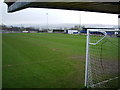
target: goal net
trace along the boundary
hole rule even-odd
[[[118,50],[120,47],[118,45],[118,32],[120,31],[116,30],[99,29],[88,29],[87,32],[86,55],[86,63],[85,80],[85,85],[86,87],[99,88],[118,88],[118,77],[119,79],[118,72]]]

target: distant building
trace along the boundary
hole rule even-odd
[[[48,32],[49,33],[53,33],[53,29],[49,29]]]
[[[83,34],[87,34],[87,31],[85,30],[81,30],[80,33]]]
[[[38,31],[29,31],[29,33],[38,33]]]
[[[49,28],[48,33],[65,33],[67,31],[63,29],[50,29]]]
[[[53,29],[53,33],[65,33],[65,30],[55,29]]]
[[[28,33],[28,31],[21,31],[24,33]]]
[[[107,35],[111,36],[115,36],[120,37],[120,31],[106,31]]]
[[[69,34],[78,34],[81,33],[77,30],[66,30],[66,33]]]

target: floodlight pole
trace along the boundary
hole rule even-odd
[[[85,87],[88,87],[87,83],[88,85],[88,66],[89,54],[89,30],[87,28],[87,34],[86,47],[86,60],[85,73]]]
[[[48,29],[48,13],[46,13],[47,17],[47,31]]]
[[[79,24],[79,30],[80,30],[82,25],[81,24],[81,11],[79,11],[79,22],[80,26]]]

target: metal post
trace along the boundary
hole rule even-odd
[[[89,30],[87,28],[87,34],[86,47],[86,60],[85,73],[85,87],[89,87],[87,85],[88,80],[87,82],[88,78],[88,65],[89,53]]]
[[[82,26],[81,25],[81,12],[79,10],[79,29],[80,31]]]
[[[48,13],[46,13],[47,17],[47,31],[48,29]]]

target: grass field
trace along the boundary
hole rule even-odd
[[[82,35],[78,35],[58,34],[38,33],[12,33],[10,34],[3,34],[2,45],[3,45],[2,50],[2,65],[3,70],[2,74],[3,80],[2,84],[3,88],[80,88],[84,87],[84,79],[85,57],[86,37],[87,36]]]
[[[7,34],[3,34],[2,41],[2,84],[3,88],[83,88],[84,86],[85,63],[86,39],[86,35],[73,35],[63,34],[43,33],[11,33]],[[105,80],[114,77],[118,76],[118,46],[118,38],[116,37],[107,37],[98,44],[94,46],[90,45],[90,54],[92,66],[93,77],[93,81],[97,82],[97,83]],[[100,37],[91,35],[91,36],[90,40],[97,41],[102,37]],[[117,86],[118,81],[116,80],[117,81],[112,81],[108,86],[108,87]],[[105,68],[103,69],[100,68]]]

